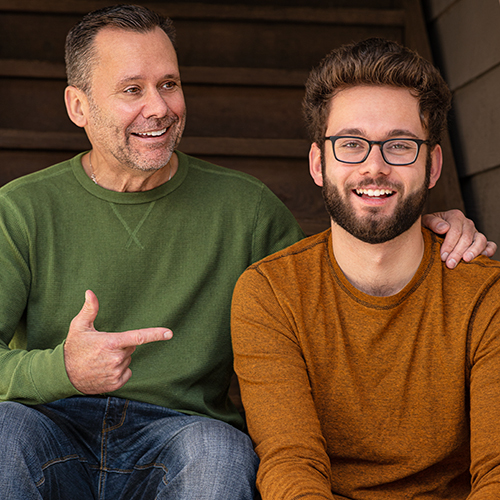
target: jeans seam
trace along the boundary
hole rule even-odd
[[[96,470],[102,470],[108,472],[127,473],[131,473],[135,470],[145,470],[150,468],[154,468],[161,469],[167,474],[169,470],[165,464],[153,462],[148,464],[142,465],[136,465],[132,468],[126,469],[114,468],[102,467],[98,465],[89,465],[88,468]]]
[[[109,428],[105,428],[106,422],[106,417],[108,414],[108,408],[104,419],[102,432],[105,433],[110,432],[117,429],[123,425],[126,417],[128,406],[130,401],[126,399],[123,409],[122,417],[119,423],[118,423],[114,426]]]
[[[49,461],[42,465],[41,468],[42,472],[52,466],[57,464],[62,463],[73,460],[77,460],[82,463],[86,463],[88,459],[81,457],[77,454],[68,455],[63,457],[56,458]],[[41,479],[34,484],[38,489],[41,485],[45,483],[45,475],[43,475]]]
[[[117,429],[122,426],[123,426],[127,413],[128,406],[130,402],[129,400],[126,400],[122,410],[122,416],[120,420],[116,425],[112,427],[106,428],[106,421],[109,414],[110,404],[110,399],[108,398],[106,409],[106,412],[104,416],[101,432],[101,462],[99,468],[100,473],[99,475],[99,479],[98,496],[101,497],[101,491],[105,491],[104,490],[106,479],[106,473],[108,473],[110,469],[107,468],[107,443],[109,432]]]

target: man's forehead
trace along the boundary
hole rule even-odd
[[[107,55],[112,56],[122,50],[126,51],[135,46],[140,46],[146,44],[152,49],[161,52],[166,48],[168,53],[173,52],[175,55],[175,50],[168,36],[160,27],[156,27],[151,30],[142,32],[133,30],[114,27],[104,27],[95,35],[94,46],[98,55]],[[150,44],[149,40],[155,40],[155,44]]]
[[[172,43],[164,31],[158,27],[146,32],[138,32],[130,30],[106,27],[97,34],[94,42],[95,52],[95,68],[101,73],[112,75],[113,79],[127,80],[146,75],[151,76],[152,72],[159,72],[158,79],[168,75],[172,78],[179,78],[179,71],[176,53]]]
[[[384,85],[358,85],[342,89],[333,96],[330,102],[327,123],[328,134],[337,135],[358,135],[353,132],[360,132],[360,136],[376,131],[388,136],[392,135],[398,131],[407,132],[411,136],[421,136],[423,125],[421,121],[418,100],[408,89]]]

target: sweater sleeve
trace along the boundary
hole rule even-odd
[[[471,458],[471,479],[472,489],[468,500],[490,500],[500,498],[500,433],[498,424],[500,417],[500,283],[496,282],[487,293],[483,293],[478,303],[469,328],[470,404]]]
[[[252,249],[252,263],[289,246],[304,238],[304,234],[293,215],[288,209],[266,186],[262,185],[260,199],[257,208],[252,233],[253,242]]]
[[[292,500],[299,499],[315,500],[334,499],[331,490],[331,468],[313,399],[306,366],[299,343],[294,333],[293,319],[285,312],[267,279],[252,266],[241,277],[237,284],[233,298],[232,321],[233,346],[235,358],[235,369],[238,376],[250,434],[254,442],[261,461],[257,481],[263,500]]]
[[[31,282],[29,252],[30,244],[26,229],[14,206],[10,205],[8,198],[1,198],[0,203],[0,371],[0,401],[16,401],[28,404],[37,404],[52,401],[80,393],[70,383],[65,369],[63,344],[56,346],[52,349],[40,350],[35,349],[30,351],[24,348],[12,348],[11,342],[15,338],[16,346],[26,343],[23,325]]]

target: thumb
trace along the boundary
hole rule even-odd
[[[90,290],[85,291],[85,301],[83,307],[73,321],[74,325],[75,326],[82,330],[94,330],[94,321],[97,316],[99,308],[98,300],[95,294]]]

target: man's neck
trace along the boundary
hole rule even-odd
[[[421,223],[420,219],[407,231],[393,240],[380,244],[372,244],[366,243],[354,237],[336,224],[332,222],[332,238],[333,250],[337,263],[350,283],[360,291],[373,296],[387,296],[394,295],[404,288],[411,280],[420,265],[424,252],[424,242],[421,230]]]
[[[169,181],[177,171],[178,167],[178,157],[174,151],[168,164],[158,170],[148,171],[133,170],[129,168],[119,166],[112,168],[108,166],[101,166],[106,163],[102,159],[100,164],[96,162],[96,157],[92,154],[87,154],[82,157],[82,164],[85,171],[89,177],[93,179],[96,184],[106,189],[118,192],[134,192],[147,191],[155,188]]]

